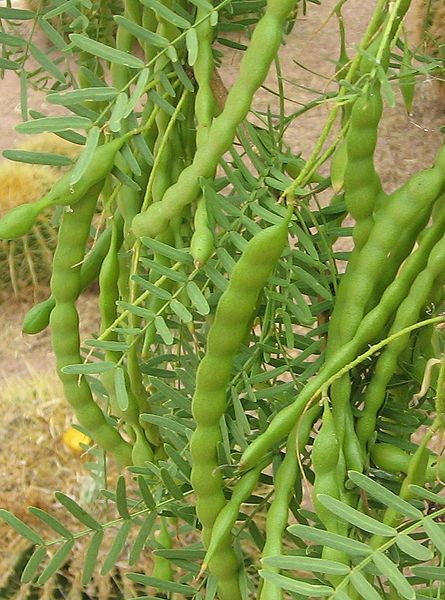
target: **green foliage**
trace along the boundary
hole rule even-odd
[[[444,244],[440,208],[445,186],[443,149],[433,167],[414,175],[398,190],[387,196],[373,165],[382,96],[389,105],[395,102],[394,81],[398,80],[409,112],[417,77],[437,71],[439,63],[410,49],[400,27],[410,3],[380,1],[354,58],[349,60],[341,37],[336,92],[326,92],[288,116],[277,49],[307,8],[305,2],[253,0],[127,1],[121,6],[81,1],[44,3],[26,11],[6,7],[0,10],[4,68],[17,71],[22,81],[20,133],[54,132],[82,148],[73,168],[35,205],[7,215],[0,223],[2,237],[17,237],[43,207],[64,207],[52,284],[52,294],[34,331],[43,329],[50,319],[59,375],[83,429],[127,468],[131,478],[119,477],[114,491],[104,490],[101,498],[116,510],[106,523],[60,491],[55,498],[80,525],[72,532],[60,518],[36,508],[28,510],[56,535],[48,539],[4,509],[0,517],[34,545],[20,576],[23,584],[45,585],[66,564],[78,539],[89,539],[81,579],[85,587],[96,577],[109,577],[122,560],[132,568],[143,554],[152,553],[153,572],[124,574],[146,596],[280,600],[285,589],[294,598],[425,598],[442,596],[445,538],[441,523],[444,502],[439,492],[443,462],[429,450],[429,441],[443,427],[444,381],[442,321]],[[288,126],[327,99],[333,107],[310,157],[294,154],[284,137]],[[80,344],[76,300],[87,284],[98,279],[101,328]],[[253,97],[274,62],[278,79],[278,110],[252,111]],[[225,61],[224,47],[244,51],[238,78],[227,94],[214,66]],[[85,249],[94,203],[101,190],[106,233],[98,252]],[[46,90],[49,104],[64,107],[63,115],[42,114],[28,107],[27,88],[31,84]],[[264,232],[284,231],[288,220],[289,245],[269,264],[272,243],[261,248]],[[56,153],[10,152],[6,156],[25,162],[61,163]],[[20,22],[38,24],[49,40],[41,49],[17,27]],[[196,402],[196,370],[206,390]],[[431,358],[439,359],[439,374],[427,370]],[[413,434],[426,427],[423,442],[415,444]],[[329,134],[340,120],[340,133],[331,143]],[[333,155],[330,178],[320,174]],[[205,229],[199,254],[193,240]],[[110,543],[104,558],[98,559],[105,540]],[[341,22],[341,1],[333,12]],[[29,55],[40,65],[30,71]],[[347,252],[337,240],[352,242]]]

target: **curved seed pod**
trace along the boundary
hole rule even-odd
[[[86,243],[90,230],[90,225],[102,184],[96,184],[83,199],[76,203],[71,211],[66,211],[63,215],[59,231],[59,242],[54,256],[53,271],[51,282],[51,289],[55,302],[50,319],[53,349],[56,357],[57,371],[63,385],[66,398],[73,408],[80,425],[86,429],[96,443],[115,456],[119,462],[126,465],[131,464],[131,447],[109,423],[102,411],[93,399],[89,385],[84,376],[79,379],[77,375],[64,373],[63,369],[66,365],[83,363],[80,353],[79,319],[75,303],[81,290],[80,265],[84,257]]]
[[[241,457],[240,467],[244,469],[252,468],[270,449],[288,435],[293,425],[302,413],[306,405],[328,379],[356,358],[365,345],[374,340],[383,331],[391,316],[405,297],[412,283],[428,258],[421,249],[423,238],[419,247],[406,261],[403,269],[400,274],[385,290],[378,305],[365,315],[363,305],[355,308],[354,320],[359,313],[358,325],[353,338],[341,347],[327,359],[318,375],[308,382],[293,403],[276,414],[265,432],[261,434],[250,444]],[[368,241],[360,254],[360,269],[363,274],[363,281],[358,282],[353,294],[372,293],[373,281],[377,280],[390,250],[397,245],[398,233],[405,228],[418,212],[431,205],[438,196],[444,185],[444,172],[440,163],[444,160],[445,150],[441,150],[435,167],[416,174],[403,186],[391,195],[391,200],[375,224]]]
[[[249,241],[240,259],[233,269],[228,287],[221,297],[217,307],[215,318],[208,335],[206,353],[199,366],[196,377],[196,387],[192,402],[192,413],[197,425],[191,439],[192,472],[191,481],[197,497],[196,509],[198,517],[202,524],[204,544],[209,545],[214,522],[225,505],[222,476],[218,468],[217,448],[222,439],[219,422],[226,409],[226,388],[230,380],[234,357],[245,338],[246,330],[260,293],[267,281],[287,242],[288,235],[287,231],[290,215],[282,223],[263,230]],[[241,597],[238,585],[238,566],[229,536],[217,548],[209,564],[212,573],[218,580],[221,600],[235,600]]]
[[[183,170],[176,183],[169,188],[164,195],[162,202],[150,205],[146,212],[137,215],[133,221],[132,230],[137,237],[155,237],[166,230],[170,221],[181,214],[186,206],[196,199],[200,191],[199,178],[212,176],[221,157],[230,147],[236,134],[236,129],[246,116],[250,108],[253,96],[265,79],[282,40],[283,26],[287,17],[296,4],[295,0],[269,0],[264,15],[258,23],[253,33],[250,44],[241,61],[238,79],[229,91],[223,111],[212,123],[207,143],[197,150],[192,164]]]
[[[201,195],[197,202],[194,223],[195,230],[192,236],[190,246],[190,251],[195,263],[196,267],[199,268],[206,264],[214,250],[214,238],[213,233],[209,226],[206,205],[206,201],[203,195]]]
[[[111,228],[107,228],[99,237],[93,248],[87,255],[81,266],[80,274],[81,284],[81,292],[91,285],[98,277],[102,263],[108,251],[111,237]],[[45,300],[35,305],[25,314],[22,327],[23,333],[30,335],[36,334],[41,332],[48,326],[51,312],[55,305],[55,300],[52,295]],[[116,219],[121,220],[120,216],[116,215]]]

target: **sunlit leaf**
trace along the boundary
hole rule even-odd
[[[311,584],[284,576],[277,573],[261,570],[259,572],[260,576],[281,588],[310,598],[328,597],[333,592],[333,588],[327,586]]]
[[[422,512],[392,492],[363,474],[351,470],[348,474],[350,479],[359,487],[381,502],[385,505],[398,511],[402,515],[415,519],[422,518]]]
[[[79,48],[84,51],[113,63],[119,64],[133,68],[140,69],[144,67],[144,62],[132,54],[121,51],[94,40],[83,35],[74,33],[69,36],[72,42]]]
[[[282,555],[280,556],[273,556],[262,559],[263,564],[280,569],[289,570],[316,572],[335,575],[347,575],[350,571],[348,566],[334,561],[302,556],[291,556]]]
[[[367,515],[355,509],[332,497],[320,493],[317,497],[322,504],[337,516],[343,520],[363,530],[367,531],[376,535],[387,536],[391,537],[397,534],[397,532],[394,528],[382,523]]]
[[[355,589],[360,595],[364,600],[382,600],[382,597],[380,595],[361,572],[357,569],[352,569],[350,575],[350,580]]]
[[[49,103],[58,105],[69,106],[83,103],[84,102],[99,102],[112,100],[117,97],[118,92],[115,88],[104,86],[102,87],[91,87],[83,89],[71,90],[51,93],[46,96],[46,99]]]
[[[415,600],[416,596],[415,592],[407,580],[394,563],[384,554],[378,551],[374,551],[372,558],[376,566],[388,579],[397,590],[400,595],[408,600]]]
[[[93,126],[91,120],[87,118],[79,116],[64,116],[60,117],[44,117],[18,124],[15,128],[18,133],[31,134],[46,132],[62,132],[71,129],[88,129]]]
[[[128,409],[129,403],[129,399],[126,385],[125,376],[123,369],[118,366],[115,371],[115,375],[114,380],[115,386],[116,400],[120,410],[125,411]]]
[[[327,546],[345,552],[350,556],[359,555],[369,555],[372,551],[369,546],[359,541],[326,531],[304,525],[289,525],[288,530],[291,534],[306,540],[314,542],[323,546]]]
[[[396,542],[398,546],[402,551],[416,559],[416,560],[425,561],[431,560],[435,554],[431,550],[413,539],[407,535],[402,534],[397,537]]]
[[[76,184],[82,177],[91,164],[95,152],[97,148],[100,136],[100,129],[96,126],[91,128],[88,133],[85,146],[78,158],[76,163],[70,174],[70,185]]]

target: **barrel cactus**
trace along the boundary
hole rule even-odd
[[[12,293],[19,298],[31,292],[38,296],[39,289],[46,288],[49,281],[52,263],[52,258],[57,236],[57,229],[52,212],[42,214],[29,234],[17,240],[11,241],[0,241],[0,297],[4,297]],[[61,175],[62,168],[4,161],[0,165],[0,216],[16,205],[37,200],[44,195]],[[25,150],[49,152],[74,158],[79,152],[78,147],[52,134],[41,134],[20,147]]]

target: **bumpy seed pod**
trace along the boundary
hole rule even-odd
[[[192,411],[197,426],[191,439],[192,470],[191,481],[197,497],[197,513],[203,528],[203,537],[206,547],[210,542],[212,529],[218,515],[225,504],[222,476],[218,468],[218,446],[222,439],[219,422],[226,409],[226,389],[230,380],[234,358],[245,338],[247,328],[256,306],[259,295],[266,283],[287,242],[287,229],[290,215],[282,223],[263,230],[249,241],[239,261],[233,269],[228,287],[221,297],[217,307],[216,316],[208,335],[206,353],[199,366],[196,377],[196,388],[192,403]],[[211,572],[218,579],[220,600],[236,600],[241,597],[238,585],[238,569],[237,560],[233,552],[229,535],[217,548],[209,564]]]
[[[222,113],[213,122],[210,128],[208,142],[196,151],[192,164],[181,172],[177,182],[167,190],[161,202],[150,205],[146,211],[136,216],[132,225],[133,232],[138,237],[146,236],[155,237],[167,229],[170,222],[180,215],[186,207],[196,199],[200,191],[199,177],[211,177],[220,159],[233,142],[237,128],[247,115],[254,95],[264,81],[281,43],[284,23],[295,5],[295,0],[269,0],[264,14],[255,28],[250,44],[241,61],[239,76],[229,92]]]
[[[65,210],[59,230],[58,243],[54,257],[51,290],[55,300],[55,306],[51,313],[52,344],[55,356],[58,375],[63,385],[65,397],[72,407],[80,424],[100,446],[114,455],[120,463],[127,465],[131,464],[131,446],[121,437],[119,433],[107,420],[101,409],[94,401],[88,381],[83,376],[79,379],[77,375],[64,372],[64,367],[71,364],[80,364],[82,360],[80,352],[79,318],[75,303],[81,290],[80,264],[83,260],[91,223],[102,184],[98,183],[69,211]]]

